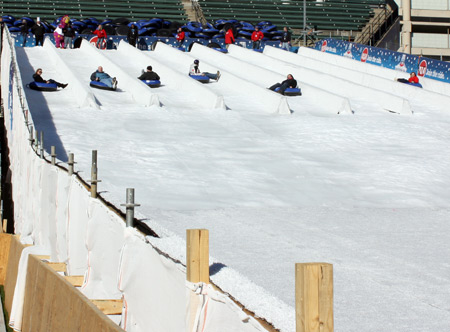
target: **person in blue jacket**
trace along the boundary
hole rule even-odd
[[[109,87],[116,89],[118,81],[117,81],[116,77],[112,77],[108,74],[103,71],[103,67],[99,66],[97,70],[98,71],[93,72],[90,77],[91,81],[97,81],[101,82],[105,84]]]

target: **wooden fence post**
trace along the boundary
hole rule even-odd
[[[202,282],[209,283],[209,231],[205,229],[189,229],[186,231],[187,241],[187,252],[186,256],[187,274],[187,280],[193,283]]]
[[[297,263],[295,266],[295,286],[296,308],[296,332],[334,332],[333,304],[333,268],[332,264],[324,263]]]

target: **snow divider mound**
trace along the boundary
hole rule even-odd
[[[362,86],[351,81],[345,76],[338,76],[335,71],[325,73],[305,67],[298,59],[297,55],[273,47],[267,46],[261,56],[271,57],[272,61],[270,62],[274,69],[281,71],[291,71],[296,75],[312,85],[340,95],[356,101],[361,100],[369,100],[380,107],[380,109],[402,114],[412,114],[409,106],[409,102],[398,96],[370,87]],[[232,51],[235,52],[235,47]]]
[[[58,69],[62,73],[64,77],[67,77],[67,81],[70,82],[70,89],[72,89],[77,97],[76,99],[79,107],[93,107],[99,110],[99,105],[98,105],[92,92],[80,81],[78,77],[63,60],[61,56],[49,38],[47,37],[43,47],[52,60],[55,62]]]
[[[243,80],[251,82],[264,90],[266,94],[278,96],[273,92],[266,89],[275,83],[285,80],[286,76],[274,71],[269,70],[264,67],[254,65],[252,61],[253,57],[262,54],[234,45],[229,46],[229,54],[224,54],[207,48],[201,45],[195,45],[190,52],[197,56],[206,58],[210,61],[217,65],[221,65],[232,70],[234,74]],[[347,99],[320,89],[316,89],[307,84],[298,80],[299,86],[302,90],[302,97],[291,97],[287,98],[291,110],[295,112],[294,105],[306,111],[309,107],[307,100],[312,100],[311,95],[314,95],[315,100],[321,103],[320,108],[325,109],[327,113],[331,113],[335,114],[342,113],[351,113],[351,108]],[[243,52],[232,56],[235,49]],[[250,96],[254,92],[249,92]]]
[[[287,114],[291,114],[290,106],[289,106],[287,98],[268,90],[264,87],[262,87],[248,80],[236,76],[227,71],[221,70],[221,80],[231,87],[235,87],[249,96],[253,96],[257,95],[258,99],[262,102],[265,111],[270,113]],[[215,50],[204,46],[200,44],[194,44],[190,52],[191,54],[201,58],[213,59],[214,57],[218,57],[221,64],[226,68],[231,68],[225,62],[230,58],[226,55]],[[202,64],[206,62],[202,62]]]
[[[180,66],[186,68],[186,75],[173,71],[170,73],[171,79],[178,82],[182,88],[183,92],[188,93],[192,93],[198,96],[198,102],[209,108],[211,107],[215,109],[226,109],[226,105],[223,96],[217,94],[208,88],[208,84],[203,84],[196,81],[188,76],[189,70],[189,66],[192,62],[187,58],[189,58],[185,53],[163,43],[157,43],[155,50],[165,58],[171,58],[176,59]],[[150,60],[155,63],[154,59]]]
[[[131,76],[101,53],[101,51],[97,49],[87,41],[83,40],[81,47],[84,51],[88,53],[91,58],[96,60],[101,65],[108,68],[111,75],[116,77],[119,83],[117,88],[126,87],[122,90],[128,91],[136,102],[144,106],[156,106],[160,107],[160,103],[158,95],[152,92],[147,85]]]
[[[353,68],[349,68],[333,65],[325,61],[322,61],[299,54],[290,53],[271,47],[266,47],[266,54],[294,64],[299,63],[308,68],[325,73],[332,73],[339,77],[344,77],[348,80],[360,85],[390,93],[406,99],[410,102],[414,100],[427,101],[427,103],[443,110],[445,106],[450,104],[450,97],[442,94],[417,88],[407,84],[402,84],[394,80],[359,71]]]
[[[379,66],[368,63],[365,63],[331,53],[322,52],[311,48],[300,47],[298,53],[300,55],[315,59],[335,65],[373,75],[382,77],[393,80],[401,77],[408,78],[409,74],[408,73]],[[421,77],[419,78],[424,90],[450,96],[450,84],[425,77]]]

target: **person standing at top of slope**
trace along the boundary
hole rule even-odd
[[[139,33],[137,26],[133,23],[130,27],[127,34],[128,43],[133,46],[136,47],[136,44]]]
[[[269,89],[275,92],[276,88],[280,88],[279,89],[277,92],[283,95],[284,95],[285,90],[288,88],[296,88],[297,86],[297,81],[294,79],[292,74],[288,74],[287,77],[287,79],[280,83],[277,83],[268,88]]]
[[[288,27],[284,27],[280,42],[280,48],[285,49],[288,51],[290,51],[291,35],[292,34],[288,31]]]
[[[42,73],[43,72],[41,68],[38,68],[33,76],[34,81],[38,83],[51,83],[55,84],[59,87],[61,87],[64,89],[69,84],[66,84],[60,83],[52,79],[46,80],[45,80],[41,77]]]
[[[260,49],[261,45],[261,41],[264,37],[264,34],[260,31],[258,25],[257,27],[256,25],[255,30],[252,34],[251,39],[253,42],[253,49]]]
[[[93,34],[98,36],[96,37],[98,37],[96,45],[97,48],[102,48],[103,44],[104,43],[105,43],[107,36],[106,32],[103,28],[102,25],[99,25],[97,29],[98,30],[93,31]]]
[[[160,80],[160,78],[158,74],[152,71],[152,66],[147,66],[147,71],[142,73],[142,75],[138,77],[138,79],[143,80]]]
[[[225,43],[227,50],[229,46],[230,45],[235,43],[235,39],[232,28],[231,27],[226,31],[225,38]]]
[[[218,72],[217,70],[217,74],[215,74],[207,72],[201,72],[200,68],[199,67],[199,60],[198,59],[194,60],[193,64],[192,65],[191,63],[189,75],[199,75],[206,76],[217,81],[219,80],[221,75],[219,70]]]
[[[102,66],[99,66],[97,70],[98,71],[93,72],[90,77],[91,81],[97,81],[103,83],[109,87],[116,89],[118,81],[117,82],[116,77],[112,78],[109,74],[105,73]]]
[[[181,27],[179,28],[178,28],[176,36],[176,40],[178,41],[178,47],[181,47],[185,39],[185,33]]]
[[[22,20],[22,24],[20,26],[20,34],[22,38],[22,47],[25,47],[27,39],[28,33],[28,25],[26,19]]]
[[[418,84],[419,82],[419,80],[415,72],[411,72],[410,74],[410,78],[408,80],[403,78],[397,79],[398,82],[405,83],[413,83]]]
[[[35,46],[43,46],[45,30],[45,28],[42,24],[39,17],[38,16],[36,23],[31,29],[32,32],[35,36]]]

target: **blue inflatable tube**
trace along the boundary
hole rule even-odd
[[[98,89],[114,91],[117,90],[113,87],[110,87],[103,83],[98,81],[91,81],[90,84],[90,86]]]
[[[141,81],[147,85],[152,88],[159,87],[161,86],[161,84],[160,80],[143,80]]]
[[[423,86],[419,83],[408,83],[410,82],[406,83],[406,84],[421,88],[423,88]]]
[[[192,78],[202,83],[209,83],[210,79],[209,77],[202,75],[188,75]]]
[[[53,83],[44,83],[34,82],[34,81],[30,83],[27,86],[31,89],[39,91],[57,91],[57,84]]]
[[[284,95],[289,96],[301,96],[301,89],[299,88],[288,88],[284,91]],[[275,89],[275,92],[278,92],[280,88],[279,87]]]
[[[189,22],[186,26],[186,27],[189,31],[197,33],[202,31],[203,30],[201,24],[198,22]]]

